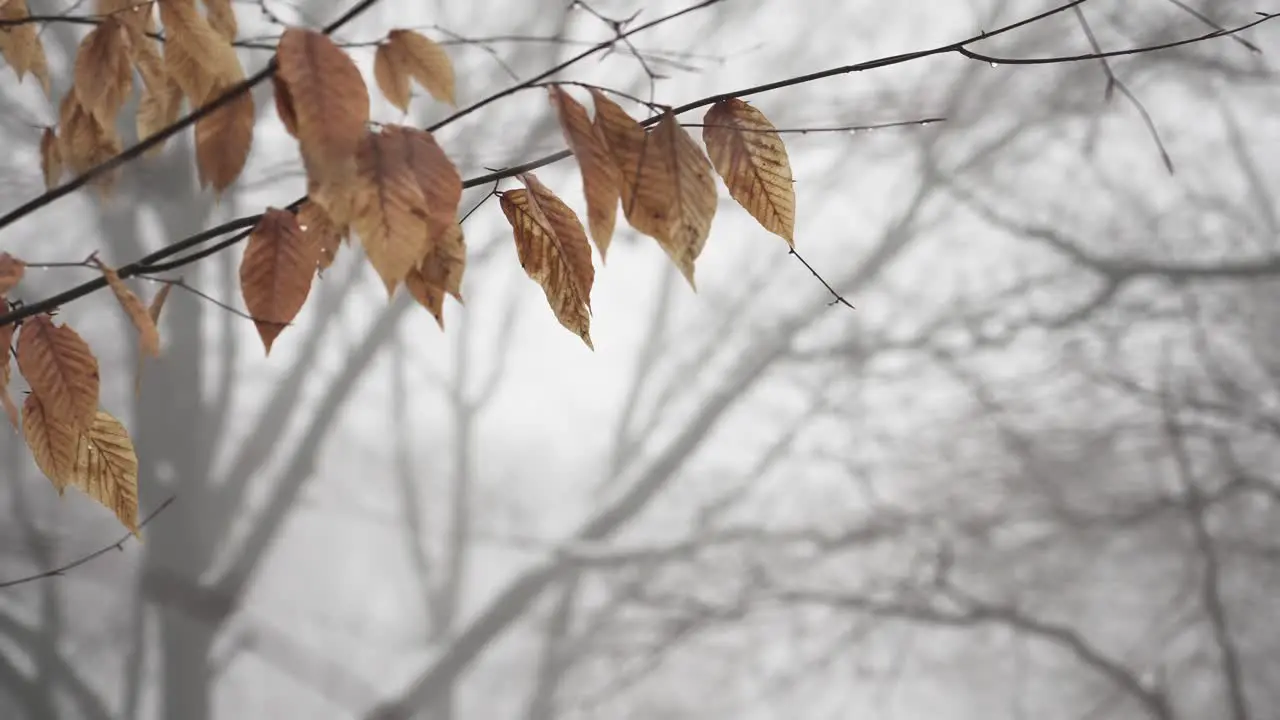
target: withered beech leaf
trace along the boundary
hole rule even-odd
[[[445,232],[448,227],[457,223],[457,213],[463,191],[461,175],[455,166],[435,140],[430,132],[410,127],[395,125],[386,125],[383,130],[389,144],[397,147],[412,171],[424,198],[432,240]]]
[[[164,60],[166,69],[181,88],[194,107],[203,105],[213,99],[214,88],[228,85],[243,77],[243,69],[231,43],[214,29],[192,2],[167,0],[158,4],[161,19],[165,26]]]
[[[402,47],[388,42],[380,43],[375,51],[374,66],[375,81],[382,93],[392,104],[403,112],[407,112],[411,97],[411,76]]]
[[[715,103],[704,116],[702,136],[712,164],[725,183],[731,197],[743,207],[767,230],[777,235],[794,248],[795,197],[792,174],[785,145],[773,124],[756,108],[737,98],[728,98]]]
[[[318,248],[313,238],[301,230],[293,213],[277,208],[268,208],[250,235],[240,267],[241,290],[246,307],[253,318],[268,356],[273,343],[284,327],[291,323],[304,304],[310,292],[317,262]]]
[[[443,302],[447,293],[462,303],[461,285],[465,269],[466,257],[465,241],[461,226],[455,223],[445,230],[431,244],[427,254],[418,265],[414,266],[406,277],[405,284],[410,294],[433,315],[441,329],[443,329]]]
[[[22,410],[21,427],[25,442],[30,450],[37,466],[50,480],[60,495],[74,480],[79,432],[71,426],[47,415],[44,405],[35,393],[27,394]]]
[[[139,334],[139,342],[142,352],[153,357],[159,356],[159,334],[154,320],[140,299],[125,283],[116,270],[98,261],[97,264],[113,294]]]
[[[548,90],[551,102],[556,111],[563,134],[580,167],[584,195],[586,199],[589,230],[603,261],[606,255],[615,227],[622,180],[601,129],[593,124],[585,108],[559,86],[550,86]]]
[[[670,152],[663,152],[657,147],[653,136],[645,130],[619,106],[594,88],[592,94],[596,112],[594,123],[605,140],[619,174],[622,206],[627,222],[638,231],[656,239],[661,243],[668,237],[679,212],[679,203],[675,182],[675,170]]]
[[[40,145],[41,167],[46,189],[50,190],[57,186],[62,176],[63,166],[59,141],[53,128],[45,128],[42,134]]]
[[[80,101],[102,125],[113,125],[117,115],[132,90],[133,82],[133,73],[127,46],[126,30],[115,16],[108,16],[84,37],[78,48],[74,68],[74,90]]]
[[[210,26],[229,42],[234,41],[238,32],[238,25],[231,0],[203,0],[207,11],[207,18]]]
[[[317,270],[323,270],[332,265],[343,239],[347,233],[347,228],[339,228],[320,204],[308,199],[303,202],[297,212],[297,221],[302,231],[312,237],[318,248]]]
[[[211,185],[217,193],[221,193],[237,179],[245,166],[252,145],[255,120],[255,109],[251,94],[245,91],[212,113],[198,120],[195,126],[196,154],[200,186]],[[216,98],[234,84],[216,85],[211,95]],[[242,75],[236,81],[244,80]]]
[[[394,52],[402,61],[406,69],[413,78],[437,100],[455,106],[455,76],[452,64],[447,54],[441,46],[432,40],[414,31],[405,29],[394,29],[389,32],[387,44],[395,48]]]
[[[590,247],[584,229],[573,211],[530,173],[519,176],[528,190],[520,189],[504,192],[500,197],[500,204],[512,228],[519,259],[526,273],[542,287],[549,304],[562,325],[582,338],[589,348],[594,349],[589,333],[590,319],[590,293],[594,278]]]
[[[656,127],[652,135],[657,150],[670,158],[669,165],[674,171],[671,178],[678,202],[676,216],[667,236],[657,238],[660,244],[682,273],[692,288],[696,289],[694,278],[694,262],[701,253],[708,238],[718,202],[712,166],[701,149],[672,113],[667,111]]]
[[[0,401],[13,426],[17,431],[21,429],[18,410],[13,400],[8,387],[12,378],[11,365],[11,348],[16,327],[13,323],[0,327]],[[0,309],[8,309],[7,301],[0,295]]]
[[[17,357],[19,369],[35,395],[39,396],[48,417],[66,425],[76,431],[87,429],[92,422],[98,406],[100,381],[98,363],[87,343],[68,325],[56,326],[47,312],[25,319],[18,334]]]
[[[360,239],[371,264],[383,280],[390,298],[398,285],[425,253],[429,239],[428,208],[421,187],[395,132],[370,132],[360,146],[357,159],[358,180],[351,225]]]
[[[51,81],[48,71],[47,60],[38,32],[40,25],[34,22],[19,22],[30,17],[26,0],[6,0],[0,3],[0,20],[9,21],[10,25],[5,32],[0,32],[0,54],[14,70],[20,82],[28,71],[39,80],[47,98],[51,96]]]
[[[366,131],[370,108],[368,91],[358,68],[347,54],[322,33],[290,26],[283,34],[277,48],[276,58],[279,64],[277,90],[283,85],[287,90],[287,97],[277,99],[277,108],[287,128],[291,125],[298,140],[308,179],[325,182],[347,179],[353,169],[354,155]]]
[[[122,525],[136,536],[138,532],[138,463],[133,443],[122,423],[105,411],[98,410],[90,427],[79,434],[72,481],[73,485],[113,512]]]
[[[0,252],[0,294],[7,293],[21,281],[25,273],[26,263],[6,252]]]

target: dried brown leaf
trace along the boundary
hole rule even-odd
[[[245,91],[212,113],[198,120],[195,126],[195,135],[198,173],[201,186],[211,185],[219,194],[233,183],[243,170],[252,146],[255,117],[255,110],[252,96]],[[215,97],[230,88],[216,85],[213,93]]]
[[[160,17],[165,26],[167,39],[164,45],[164,58],[166,70],[181,88],[193,107],[203,105],[213,98],[214,89],[231,84],[244,77],[243,69],[231,43],[216,31],[192,3],[181,0],[163,0],[159,5]]]
[[[351,174],[356,151],[367,132],[370,102],[367,88],[357,67],[347,54],[323,33],[292,27],[285,31],[278,45],[276,57],[279,64],[277,90],[283,85],[288,91],[284,98],[276,97],[283,123],[297,136],[308,178],[317,182],[346,181]]]
[[[0,55],[12,66],[20,81],[29,72],[39,80],[47,97],[51,96],[51,86],[46,57],[38,34],[39,24],[32,22],[10,24],[4,32],[0,32]],[[31,16],[25,0],[8,0],[0,5],[0,20],[15,22],[25,20]]]
[[[606,255],[615,227],[622,182],[619,170],[613,159],[601,129],[593,124],[585,108],[559,86],[548,87],[551,102],[557,113],[562,132],[580,167],[587,206],[589,230],[603,261]]]
[[[25,274],[26,263],[6,252],[0,252],[0,294],[7,293],[21,281]]]
[[[448,55],[440,45],[415,31],[403,29],[396,29],[389,32],[387,43],[395,47],[397,54],[401,57],[407,70],[412,77],[437,100],[455,106],[455,76],[453,67]]]
[[[432,239],[444,233],[447,228],[457,223],[457,213],[463,190],[461,174],[437,143],[430,132],[406,126],[388,125],[383,128],[386,141],[397,152],[401,153],[414,175],[423,195],[428,216],[428,224]]]
[[[331,266],[347,232],[347,228],[339,228],[325,210],[319,204],[309,199],[302,203],[297,212],[297,221],[302,231],[312,237],[318,248],[318,270],[324,270]]]
[[[74,90],[83,106],[104,126],[113,125],[120,110],[133,89],[133,73],[130,60],[126,30],[114,16],[108,16],[83,38],[78,48],[74,66]]]
[[[767,230],[778,235],[794,248],[795,197],[792,174],[785,145],[773,125],[758,109],[739,99],[729,98],[715,103],[704,117],[702,135],[712,164],[725,183],[730,195],[741,205]]]
[[[293,212],[269,207],[250,235],[240,268],[241,289],[245,304],[256,325],[267,355],[277,336],[295,317],[305,303],[310,291],[317,262],[318,248],[313,238],[302,231]]]
[[[501,207],[512,227],[519,259],[526,273],[542,287],[548,302],[561,324],[582,338],[589,348],[594,348],[589,334],[590,318],[590,293],[594,278],[590,247],[585,230],[572,210],[531,174],[527,173],[519,177],[528,190],[513,190],[503,193],[500,198]]]
[[[21,430],[18,410],[9,392],[9,384],[12,378],[11,365],[11,351],[14,334],[16,327],[13,323],[0,328],[0,403],[2,403],[11,423],[15,429]],[[7,301],[0,295],[0,308],[8,308]]]
[[[352,227],[359,236],[371,263],[385,284],[389,296],[426,252],[429,233],[427,204],[415,173],[403,151],[402,142],[395,132],[369,133],[360,146],[357,161],[359,178],[352,221]]]
[[[674,170],[671,180],[678,200],[678,211],[668,235],[656,239],[683,274],[690,285],[696,289],[694,278],[694,262],[705,246],[718,203],[712,165],[701,149],[669,110],[659,122],[652,135],[658,151],[670,158],[669,164]]]
[[[39,396],[48,416],[78,431],[85,429],[91,424],[98,405],[99,381],[98,362],[86,342],[68,325],[55,326],[48,313],[41,313],[25,320],[18,335],[17,358],[19,369],[34,393]]]
[[[98,262],[98,266],[114,295],[139,334],[139,341],[142,352],[153,357],[159,356],[159,335],[155,322],[142,302],[124,282],[115,269]]]
[[[383,43],[377,46],[374,61],[374,72],[376,83],[383,94],[392,104],[403,112],[407,112],[411,97],[411,75],[400,46],[389,43]]]
[[[453,296],[462,303],[461,284],[465,270],[466,256],[465,242],[461,226],[455,223],[442,233],[430,245],[429,251],[419,264],[412,268],[405,280],[406,288],[417,301],[431,312],[441,329],[443,329],[443,304],[446,293]]]
[[[204,4],[207,10],[207,19],[211,27],[229,42],[234,41],[238,32],[238,26],[231,0],[204,0]]]
[[[171,283],[164,283],[148,307],[148,314],[152,321],[158,328],[161,313],[173,286]]]
[[[679,199],[677,195],[671,153],[661,151],[657,146],[654,136],[648,133],[620,107],[594,88],[592,92],[596,112],[594,123],[604,137],[619,174],[622,206],[627,222],[638,231],[662,242],[670,233],[679,213]]]
[[[54,128],[45,128],[42,134],[40,146],[41,168],[47,190],[51,190],[59,184],[63,170],[63,165],[59,141]]]
[[[37,466],[50,480],[59,493],[63,493],[66,487],[74,484],[79,432],[65,423],[51,417],[46,413],[44,405],[36,394],[27,394],[22,410],[21,427],[25,441],[32,454]]]
[[[138,535],[138,463],[133,443],[123,425],[106,411],[97,410],[91,425],[76,438],[77,444],[74,467],[71,478],[73,485],[113,512],[127,530]]]

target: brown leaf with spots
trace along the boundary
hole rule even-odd
[[[46,189],[51,190],[59,184],[63,170],[63,165],[59,141],[54,128],[45,128],[42,134],[40,145],[41,167]]]
[[[348,180],[354,168],[354,156],[367,132],[370,102],[367,88],[355,63],[326,36],[318,32],[292,27],[285,31],[277,47],[277,108],[284,123],[298,139],[305,169],[310,180],[321,182],[336,182]]]
[[[87,429],[92,422],[98,406],[100,380],[97,360],[88,345],[72,328],[66,325],[56,326],[47,312],[25,319],[18,334],[17,357],[19,369],[35,395],[39,396],[48,417],[78,432]]]
[[[253,318],[268,355],[275,339],[286,326],[291,323],[305,303],[310,291],[317,263],[318,247],[313,237],[302,231],[293,212],[269,207],[251,233],[240,267],[241,290],[246,307]]]
[[[428,207],[416,175],[403,148],[402,138],[395,131],[369,133],[360,146],[357,160],[359,180],[354,201],[352,227],[359,236],[371,263],[385,284],[389,296],[426,252],[429,238]]]
[[[374,60],[374,72],[375,80],[381,92],[392,104],[403,112],[407,112],[411,97],[411,82],[412,78],[401,47],[390,43],[378,44]]]
[[[0,252],[0,294],[6,294],[21,281],[25,274],[26,263],[6,252]]]
[[[694,278],[694,262],[705,246],[718,203],[712,167],[706,156],[669,110],[659,122],[652,135],[657,151],[669,157],[668,165],[673,169],[671,181],[677,200],[677,213],[667,235],[657,237],[659,243],[680,270],[692,288],[696,289]]]
[[[455,76],[453,67],[448,55],[438,43],[414,31],[405,29],[395,29],[388,32],[387,45],[392,46],[396,55],[402,62],[407,72],[438,101],[446,103],[452,106],[456,105],[455,94]]]
[[[153,357],[159,356],[159,334],[154,320],[140,299],[122,280],[116,270],[94,259],[117,300],[139,334],[139,341],[142,352]]]
[[[74,66],[74,90],[83,106],[104,126],[113,125],[120,110],[133,89],[133,76],[125,27],[113,16],[108,16],[83,38],[77,50]]]
[[[75,460],[70,483],[113,512],[126,529],[138,535],[138,461],[132,441],[123,425],[106,411],[97,410],[91,426],[77,436]]]
[[[594,278],[590,247],[583,227],[574,212],[529,172],[519,177],[528,190],[517,189],[505,192],[500,197],[501,207],[512,227],[519,259],[526,273],[542,287],[548,302],[561,324],[582,338],[589,348],[594,349],[589,333],[590,319],[590,294]]]
[[[653,135],[647,132],[621,108],[594,88],[592,93],[596,111],[594,123],[604,138],[619,174],[622,207],[628,223],[638,231],[661,241],[668,236],[679,212],[679,200],[677,196],[671,154],[658,148]]]
[[[601,129],[593,124],[585,108],[559,86],[548,87],[551,102],[557,113],[562,132],[580,167],[587,208],[590,233],[603,261],[606,255],[615,227],[622,182],[619,170],[613,159]]]
[[[430,245],[429,251],[419,264],[413,267],[405,279],[406,287],[410,294],[433,315],[441,329],[443,329],[443,302],[447,293],[462,303],[461,284],[465,270],[466,252],[464,236],[460,225],[455,223],[442,233]]]
[[[319,204],[308,199],[302,203],[297,212],[297,221],[303,232],[313,237],[318,249],[318,270],[324,270],[331,266],[347,232],[347,228],[340,228]]]
[[[22,408],[21,429],[26,443],[32,454],[37,466],[50,480],[60,495],[66,487],[74,484],[79,432],[67,424],[50,417],[46,412],[44,405],[35,393],[27,395]]]
[[[729,98],[715,103],[705,115],[703,121],[703,140],[712,164],[725,183],[731,196],[741,205],[767,230],[777,235],[794,248],[795,195],[791,170],[785,145],[771,122],[756,108],[741,100]]]

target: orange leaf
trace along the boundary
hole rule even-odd
[[[23,321],[17,344],[17,359],[19,368],[34,393],[39,396],[49,417],[77,431],[85,429],[91,424],[98,405],[99,393],[99,382],[98,362],[85,342],[69,325],[55,326],[47,312]]]
[[[74,90],[83,106],[104,126],[112,126],[120,109],[132,91],[133,77],[124,26],[113,16],[109,16],[82,39],[77,52],[74,68]]]
[[[7,293],[21,281],[25,273],[26,263],[6,252],[0,252],[0,294]]]
[[[38,467],[50,480],[61,495],[67,486],[73,485],[78,447],[78,431],[65,423],[49,416],[46,412],[44,405],[35,393],[27,395],[23,405],[21,427],[25,441]]]
[[[785,146],[775,127],[759,110],[735,97],[716,102],[704,117],[702,135],[712,164],[725,183],[731,196],[741,205],[767,230],[781,237],[792,247],[795,215],[795,195],[791,170]]]
[[[605,139],[619,174],[622,206],[628,223],[639,232],[659,240],[668,236],[679,212],[679,204],[674,177],[675,173],[671,155],[660,151],[652,136],[615,103],[596,90],[592,90],[596,113],[594,123]]]
[[[370,102],[367,88],[356,65],[330,38],[318,32],[292,27],[285,31],[277,47],[278,77],[287,90],[287,98],[277,100],[281,116],[287,127],[293,123],[308,178],[322,182],[342,180],[349,176],[356,151],[366,133]]]
[[[453,66],[447,54],[440,45],[415,31],[403,29],[396,29],[389,32],[387,44],[396,48],[395,52],[403,61],[404,66],[411,76],[437,100],[455,106],[455,79]]]
[[[552,86],[548,88],[551,102],[556,111],[564,137],[579,163],[588,212],[588,222],[591,235],[604,261],[615,228],[617,208],[620,196],[621,178],[601,129],[592,124],[585,108],[558,86]]]
[[[52,189],[58,185],[63,171],[60,147],[57,136],[53,128],[45,128],[43,132],[40,145],[41,163],[41,168],[47,190]]]
[[[404,152],[398,135],[393,132],[369,133],[361,144],[358,156],[358,183],[352,222],[352,227],[359,236],[371,263],[385,284],[389,296],[424,254],[429,240],[428,211],[422,190]]]
[[[295,317],[305,303],[310,291],[317,262],[318,247],[312,238],[301,230],[292,212],[269,207],[251,233],[240,267],[241,288],[245,304],[254,320],[268,355],[276,337]]]
[[[525,272],[542,287],[551,308],[562,325],[580,336],[589,348],[594,348],[589,334],[590,316],[590,293],[594,278],[590,247],[584,229],[574,212],[529,172],[519,177],[529,190],[511,190],[500,195],[501,206],[513,230],[518,255]]]
[[[123,281],[115,270],[97,260],[98,266],[118,302],[139,333],[140,348],[146,354],[156,358],[159,354],[159,335],[155,322],[142,302]]]
[[[417,301],[432,313],[439,326],[443,329],[443,302],[446,293],[452,295],[461,303],[461,284],[465,270],[466,248],[461,226],[454,223],[432,243],[427,255],[411,269],[405,280],[406,288]]]
[[[392,104],[403,112],[407,112],[411,97],[411,76],[400,46],[389,43],[383,43],[377,46],[374,61],[374,75],[379,88],[383,94]]]

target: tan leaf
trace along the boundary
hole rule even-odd
[[[0,252],[0,294],[7,293],[21,281],[25,274],[26,263],[20,259],[13,256],[6,252]]]
[[[347,231],[343,228],[339,228],[325,210],[319,204],[308,199],[302,203],[297,212],[297,221],[302,231],[312,237],[318,248],[318,270],[324,270],[331,266],[338,250]]]
[[[116,270],[98,261],[97,264],[117,300],[139,334],[140,349],[146,354],[156,358],[159,354],[159,335],[155,322],[142,302],[122,280]]]
[[[659,151],[652,135],[648,133],[622,109],[598,91],[592,90],[596,113],[594,123],[605,139],[619,174],[622,206],[627,222],[639,232],[659,240],[668,236],[679,212],[679,202],[676,191],[671,153]]]
[[[41,168],[47,190],[51,190],[58,185],[63,172],[62,159],[58,138],[53,128],[45,128],[43,132],[40,145],[41,163]]]
[[[132,91],[133,83],[133,74],[127,45],[126,30],[114,16],[108,16],[84,37],[78,48],[74,68],[74,89],[82,105],[104,126],[112,126],[122,106]]]
[[[0,54],[14,69],[20,81],[30,71],[41,83],[47,98],[52,93],[46,57],[38,34],[39,24],[32,22],[26,23],[10,25],[5,32],[0,32]],[[0,20],[19,21],[31,17],[25,0],[8,0],[0,4]]]
[[[785,146],[775,127],[758,109],[739,99],[729,98],[716,102],[704,116],[702,136],[711,162],[729,190],[729,194],[753,216],[765,229],[781,237],[793,248],[795,198],[792,175]]]
[[[161,312],[173,286],[173,283],[164,283],[147,308],[147,314],[153,326],[157,328],[157,340],[158,336],[159,321]],[[140,395],[141,376],[144,368],[145,354],[139,354],[135,377],[135,398]]]
[[[589,348],[594,348],[589,334],[590,316],[590,293],[594,278],[590,247],[584,229],[573,211],[531,174],[526,173],[519,177],[529,190],[514,190],[503,193],[500,198],[501,207],[513,229],[517,252],[522,266],[528,275],[542,286],[548,302],[562,325],[580,336]]]
[[[113,124],[109,127],[102,125],[78,100],[75,92],[67,92],[60,105],[59,132],[58,136],[61,155],[65,164],[75,173],[81,174],[118,153],[122,148],[122,142]],[[119,174],[118,169],[97,178],[94,182],[100,189],[109,188]]]
[[[371,263],[382,279],[390,297],[398,285],[425,253],[429,237],[428,210],[421,188],[396,133],[369,133],[360,146],[357,160],[359,181],[351,226],[359,236]]]
[[[461,287],[466,261],[466,248],[461,226],[455,223],[442,233],[436,241],[431,243],[428,253],[419,264],[411,269],[405,280],[406,288],[417,301],[431,312],[441,329],[443,329],[443,306],[445,294],[449,294],[462,303]]]
[[[233,47],[209,23],[198,11],[192,3],[181,0],[164,0],[158,4],[161,19],[165,26],[167,40],[164,44],[164,60],[166,72],[176,81],[194,108],[208,101],[215,86],[228,81],[239,67],[241,76],[243,71]]]
[[[148,85],[142,90],[136,117],[136,130],[140,141],[148,138],[176,122],[180,116],[183,96],[181,88],[173,79],[166,74],[157,90]],[[147,150],[147,154],[153,156],[163,149],[163,142]]]
[[[114,513],[126,529],[137,535],[138,529],[138,463],[134,446],[124,426],[106,411],[97,410],[90,427],[78,435],[72,484]]]
[[[293,212],[269,207],[251,233],[240,267],[240,277],[244,301],[249,313],[253,317],[267,354],[277,336],[295,317],[305,303],[310,291],[317,262],[318,247],[312,237],[301,231]]]
[[[287,91],[287,98],[277,98],[277,107],[286,126],[293,124],[308,178],[322,182],[345,180],[350,174],[355,153],[366,133],[370,104],[368,91],[360,72],[350,57],[323,34],[313,31],[292,27],[285,31],[277,47],[278,77]]]
[[[667,236],[657,238],[660,244],[684,275],[691,287],[697,288],[694,281],[694,262],[704,248],[718,204],[712,166],[700,148],[669,110],[659,122],[652,135],[658,150],[671,158],[668,164],[675,170],[671,179],[678,199],[678,211],[674,222]]]
[[[376,83],[383,94],[392,104],[403,112],[407,112],[411,97],[411,76],[400,46],[389,43],[382,43],[377,47],[374,60],[374,72]]]
[[[231,0],[203,0],[207,10],[207,19],[211,27],[229,42],[234,41],[238,32],[238,27]]]
[[[429,227],[432,239],[444,233],[448,227],[457,224],[457,212],[463,191],[461,174],[437,143],[430,132],[409,127],[388,124],[383,129],[387,144],[403,155],[413,173],[425,200]]]
[[[604,261],[615,227],[622,180],[601,129],[592,123],[585,108],[559,86],[552,86],[548,88],[551,102],[557,113],[562,132],[580,167],[587,206],[589,231]]]
[[[298,136],[297,117],[288,85],[280,77],[278,73],[272,75],[273,93],[278,116],[287,132],[296,139]]]
[[[389,32],[387,43],[395,47],[410,75],[437,100],[455,106],[455,78],[453,66],[447,54],[440,45],[415,31],[403,29],[396,29]]]
[[[195,134],[198,174],[201,186],[210,185],[219,193],[226,189],[242,172],[252,145],[255,116],[255,109],[251,94],[245,91],[212,113],[198,120],[195,126]],[[215,86],[210,99],[228,90],[232,85]]]
[[[38,467],[50,480],[59,493],[63,493],[66,487],[74,484],[79,432],[66,424],[51,417],[45,412],[44,405],[36,394],[28,394],[23,404],[21,426],[25,441]]]
[[[99,382],[98,362],[86,342],[68,325],[55,326],[46,312],[24,320],[18,335],[17,358],[19,369],[34,393],[39,396],[49,416],[77,431],[85,429],[91,424],[98,405],[99,393]]]

